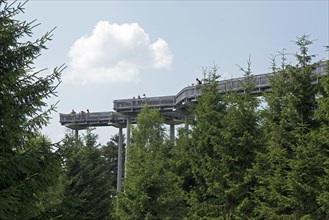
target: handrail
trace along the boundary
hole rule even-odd
[[[83,113],[78,113],[60,114],[60,122],[62,125],[72,123],[94,122],[97,121],[97,122],[102,121],[111,121],[113,113],[115,113],[110,111],[111,112],[101,112]]]
[[[114,110],[123,109],[137,109],[141,108],[144,104],[146,104],[151,107],[167,107],[174,106],[176,102],[175,100],[175,96],[161,96],[159,97],[150,97],[126,99],[118,100],[114,100],[113,103],[113,108]]]
[[[200,85],[188,86],[179,91],[176,95],[169,96],[149,97],[114,100],[113,103],[113,108],[116,112],[111,111],[105,112],[78,113],[60,114],[60,124],[67,126],[82,126],[82,127],[94,125],[101,126],[114,125],[121,126],[126,123],[126,116],[124,116],[119,112],[134,113],[138,113],[144,104],[148,104],[150,107],[154,107],[160,109],[161,113],[165,116],[172,119],[181,119],[183,116],[178,113],[172,113],[176,108],[178,109],[187,102],[194,102],[201,94],[203,84]],[[238,77],[240,78],[229,79],[218,81],[216,87],[220,91],[224,92],[231,91],[235,91],[240,94],[245,92],[242,83],[246,77]],[[271,90],[269,80],[270,76],[274,73],[264,73],[266,74],[252,75],[256,89],[251,92],[255,94],[260,94]],[[318,83],[319,79],[320,78],[326,75],[326,61],[322,62],[319,62],[313,65],[313,70],[312,71],[317,77],[313,83]]]

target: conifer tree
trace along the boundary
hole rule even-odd
[[[227,111],[222,120],[223,128],[222,132],[223,138],[223,150],[222,155],[223,159],[219,165],[224,170],[224,174],[222,178],[223,183],[222,188],[224,195],[223,199],[225,202],[225,214],[233,217],[247,218],[252,210],[253,205],[251,200],[253,192],[250,190],[253,186],[255,184],[252,178],[250,179],[248,175],[248,171],[252,166],[255,161],[256,153],[263,150],[263,137],[260,125],[260,115],[258,110],[260,102],[258,98],[252,94],[255,88],[255,81],[251,71],[251,63],[250,56],[247,65],[247,69],[240,67],[240,69],[244,74],[244,78],[241,82],[240,80],[241,86],[244,90],[244,94],[238,94],[234,91],[229,93],[226,97],[228,106]]]
[[[218,72],[217,74],[218,69],[215,65],[209,72],[206,72],[207,76],[201,90],[202,95],[198,100],[195,111],[196,120],[191,132],[192,136],[192,145],[189,150],[191,167],[196,186],[191,193],[190,204],[192,207],[192,215],[195,217],[218,217],[218,213],[224,209],[225,204],[223,200],[224,195],[222,178],[225,172],[220,165],[223,159],[223,135],[222,131],[223,127],[222,120],[226,112],[227,107],[223,97],[218,91],[216,87],[216,81],[219,77]]]
[[[190,133],[186,128],[179,128],[178,131],[178,136],[175,144],[171,151],[172,157],[172,165],[170,166],[172,170],[179,179],[180,186],[183,194],[184,194],[185,198],[183,202],[185,209],[185,217],[191,216],[191,209],[189,204],[189,200],[191,193],[195,188],[196,184],[191,168],[191,160],[193,160],[189,152],[192,145],[192,141]]]
[[[176,183],[177,179],[173,172],[171,172],[169,167],[170,161],[168,145],[165,144],[165,137],[163,124],[163,120],[157,110],[144,106],[142,110],[138,115],[137,122],[137,126],[132,129],[132,142],[129,147],[129,156],[127,164],[127,175],[123,185],[124,192],[120,193],[117,203],[116,212],[117,219],[173,219],[182,218],[181,203],[183,197],[179,185]]]
[[[327,59],[326,64],[326,73],[325,77],[321,81],[321,90],[320,94],[321,96],[318,101],[319,105],[319,109],[317,113],[317,119],[321,122],[319,129],[314,132],[313,135],[316,141],[315,142],[316,146],[321,149],[320,154],[321,155],[317,155],[322,164],[320,164],[320,168],[322,168],[322,176],[319,177],[319,193],[317,196],[317,203],[323,219],[329,219],[329,141],[328,137],[329,131],[329,62]],[[327,46],[327,50],[329,53],[329,46]]]
[[[39,130],[49,123],[50,114],[54,111],[54,106],[47,106],[46,99],[56,95],[55,91],[60,82],[60,77],[63,67],[56,68],[48,75],[34,69],[34,60],[41,55],[41,50],[46,49],[46,44],[52,37],[52,33],[50,32],[37,39],[32,38],[32,32],[36,22],[17,21],[14,17],[23,12],[25,3],[0,0],[0,122],[0,171],[0,215],[2,219],[28,219],[40,214],[40,199],[43,193],[47,191],[49,187],[57,182],[60,170],[60,156],[50,141],[40,135]]]
[[[258,158],[258,162],[255,167],[259,175],[257,177],[260,185],[256,191],[257,201],[254,212],[258,216],[269,219],[281,217],[293,217],[301,218],[314,211],[311,203],[315,202],[314,195],[306,186],[314,176],[313,169],[310,159],[311,151],[306,141],[308,134],[316,125],[314,119],[315,99],[316,91],[313,82],[312,66],[310,64],[313,55],[308,55],[308,46],[312,43],[306,34],[296,40],[296,44],[301,51],[295,55],[298,65],[294,66],[286,64],[286,54],[282,52],[282,64],[280,70],[273,66],[274,75],[270,78],[271,89],[271,93],[265,97],[268,107],[265,112],[266,122],[264,127],[267,134],[267,151]]]
[[[69,141],[75,138],[73,134],[67,136],[63,143],[70,143],[74,145],[64,146],[65,150],[66,160],[65,168],[66,172],[64,178],[65,178],[63,196],[62,202],[56,209],[52,217],[56,217],[61,216],[65,219],[111,219],[112,205],[112,200],[115,196],[116,170],[116,166],[110,166],[110,161],[116,160],[117,154],[109,155],[104,153],[105,148],[108,146],[101,146],[97,142],[98,136],[88,129],[86,134],[79,143],[79,146],[77,147],[76,141]],[[114,158],[106,158],[109,156]]]
[[[221,95],[216,87],[217,69],[213,68],[208,77],[208,82],[202,90],[202,95],[198,102],[196,109],[196,121],[192,133],[191,161],[193,174],[196,180],[193,212],[195,216],[221,218],[233,217],[242,218],[247,216],[252,209],[250,195],[252,193],[249,189],[253,182],[247,178],[247,170],[251,168],[254,161],[256,153],[262,145],[261,142],[261,130],[259,124],[259,116],[257,112],[259,101],[252,93],[255,86],[250,67],[251,63],[249,59],[247,69],[240,68],[245,73],[245,77],[244,81],[240,82],[245,91],[244,94],[238,94],[233,91],[227,91],[227,95]]]

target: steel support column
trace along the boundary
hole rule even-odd
[[[119,134],[118,157],[118,161],[117,178],[117,192],[121,192],[121,187],[122,171],[122,149],[123,141],[122,141],[123,139],[122,128],[119,128]]]
[[[127,133],[126,138],[127,138],[126,143],[125,158],[125,179],[127,176],[127,168],[128,156],[129,152],[130,136],[130,120],[131,119],[127,118],[127,126],[126,124],[127,129]]]
[[[79,132],[77,128],[75,131],[75,146],[78,147],[78,146]]]
[[[186,115],[185,120],[185,130],[187,134],[189,130],[188,118]]]
[[[174,124],[170,124],[170,141],[173,142],[175,141],[175,125]]]

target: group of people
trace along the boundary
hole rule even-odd
[[[142,105],[142,103],[146,103],[146,96],[144,93],[142,98],[139,94],[137,97],[137,102],[135,96],[133,98],[133,104],[134,106],[136,102],[138,105]]]
[[[144,93],[143,95],[143,99],[146,99],[146,95]],[[140,95],[139,96],[138,94],[137,99],[142,99]],[[134,95],[133,99],[136,99]]]
[[[82,110],[82,111],[79,112],[79,114],[87,114],[85,113],[89,114],[90,113],[89,110],[88,108],[86,112]],[[71,114],[76,114],[75,110],[73,109],[72,108]]]

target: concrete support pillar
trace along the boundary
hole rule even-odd
[[[122,141],[123,139],[122,128],[119,128],[119,141],[118,145],[119,143],[118,150],[118,161],[117,178],[117,192],[121,192],[121,184],[122,180],[121,182],[122,176],[122,149],[123,141]]]
[[[175,141],[175,125],[174,124],[170,124],[170,141],[173,142]]]
[[[130,136],[130,120],[131,119],[127,118],[127,131],[126,140],[127,138],[126,143],[125,158],[125,179],[127,176],[127,168],[128,156],[129,152]]]

